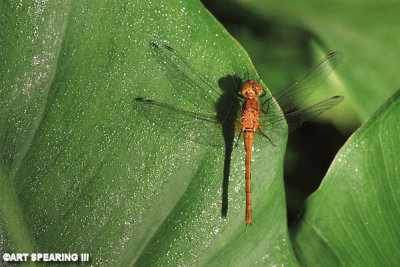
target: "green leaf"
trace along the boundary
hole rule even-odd
[[[399,181],[400,173],[400,129],[399,125],[400,103],[400,89],[352,136],[339,152],[334,161],[320,188],[307,200],[303,208],[303,212],[292,232],[292,238],[296,253],[301,263],[306,266],[396,266],[400,260],[400,240],[399,236],[400,230],[399,224],[400,216],[400,185]]]
[[[165,75],[150,48],[151,42],[167,43],[176,49],[194,66],[215,83],[230,74],[258,78],[246,53],[198,1],[134,2],[79,1],[19,2],[10,1],[0,4],[1,33],[0,144],[0,213],[1,253],[28,253],[33,252],[90,253],[91,264],[114,265],[234,265],[274,264],[283,265],[296,263],[287,232],[282,170],[285,143],[284,139],[265,149],[256,148],[253,153],[253,227],[245,227],[244,214],[245,201],[244,186],[244,152],[242,144],[230,154],[221,149],[211,148],[180,139],[173,134],[154,125],[133,109],[132,103],[136,97],[164,99],[171,104],[189,105],[176,92]],[[220,211],[227,208],[226,218]]]

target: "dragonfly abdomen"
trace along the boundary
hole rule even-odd
[[[251,153],[254,141],[254,136],[256,131],[260,126],[259,121],[258,123],[260,109],[257,97],[247,97],[244,102],[242,108],[242,115],[241,130],[244,136],[244,142],[246,154],[245,167],[246,196],[246,224],[252,224],[251,203]]]

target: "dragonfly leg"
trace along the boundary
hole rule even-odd
[[[259,134],[260,134],[266,138],[267,138],[270,143],[274,146],[276,146],[271,139],[271,138],[264,133],[260,131]]]
[[[260,96],[260,98],[265,96],[266,94],[266,92],[264,88],[263,87],[263,92]]]
[[[265,105],[266,102],[267,104],[267,109],[265,110],[262,108],[259,109],[265,114],[268,114],[270,106],[270,100],[272,99],[271,97],[267,99],[261,106]]]
[[[243,130],[240,130],[239,134],[234,146],[233,147],[234,150],[238,145],[240,138],[243,132]]]

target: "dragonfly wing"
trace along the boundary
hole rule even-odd
[[[287,123],[289,132],[293,131],[306,121],[311,120],[317,117],[326,111],[330,109],[338,104],[343,100],[343,96],[333,96],[335,97],[328,98],[306,108],[296,111],[285,114],[280,113],[276,111],[266,114],[260,118],[259,122],[261,123],[262,127],[262,132],[259,136],[267,135],[272,142],[273,143],[278,141],[282,138],[286,136],[286,132],[284,130],[283,124]]]
[[[229,134],[234,136],[235,132],[234,122],[232,122],[231,133],[229,133],[229,125],[227,123],[221,124],[216,117],[184,110],[179,108],[173,107],[167,104],[151,100],[145,100],[142,98],[136,98],[133,102],[133,106],[134,110],[143,115],[147,119],[160,127],[169,131],[184,139],[196,142],[196,143],[220,147],[225,146]]]
[[[237,89],[240,84],[239,79],[233,76],[228,75],[231,85],[224,87],[229,88],[229,92],[223,92],[218,84],[212,82],[191,65],[188,61],[175,50],[168,45],[152,43],[152,49],[160,65],[177,96],[182,96],[184,100],[189,102],[193,105],[202,110],[204,114],[215,114],[215,103],[219,101],[225,102],[228,107],[237,97]]]
[[[333,96],[335,97],[328,98],[317,103],[309,107],[296,111],[286,114],[285,113],[285,118],[288,124],[289,130],[289,132],[291,132],[301,125],[303,123],[306,121],[313,119],[317,117],[324,112],[330,109],[341,102],[344,98],[341,96]]]
[[[301,79],[297,81],[290,86],[276,94],[274,96],[279,105],[284,113],[291,111],[297,107],[307,99],[322,83],[336,67],[339,63],[343,56],[342,52],[337,51],[330,54],[323,59],[315,66]],[[266,104],[268,100],[262,104],[262,108]]]

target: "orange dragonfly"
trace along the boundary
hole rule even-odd
[[[174,49],[167,45],[158,45],[153,43],[151,47],[176,93],[173,98],[183,98],[181,102],[186,105],[182,107],[140,97],[136,98],[133,104],[136,111],[143,114],[147,119],[185,139],[191,140],[201,144],[234,148],[243,133],[246,157],[245,164],[246,198],[246,225],[252,224],[251,203],[251,153],[255,137],[257,143],[274,145],[274,142],[285,136],[285,132],[280,132],[275,130],[281,124],[287,123],[290,132],[306,121],[312,119],[333,107],[343,100],[343,96],[335,96],[328,98],[306,108],[296,109],[304,100],[310,96],[335,68],[343,56],[341,52],[333,52],[327,56],[315,66],[301,79],[272,97],[267,97],[264,88],[256,80],[248,80],[242,84],[238,93],[236,82],[240,79],[236,76],[228,76],[220,80],[218,86],[205,77]],[[274,103],[278,104],[282,111],[270,108]],[[234,141],[235,128],[239,130],[238,138]],[[225,84],[231,79],[231,86]],[[224,89],[220,92],[218,88]]]

